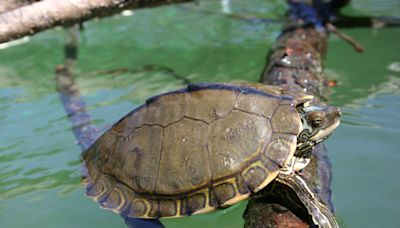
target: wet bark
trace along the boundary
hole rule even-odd
[[[4,6],[9,6],[10,11],[7,11],[0,14],[0,43],[6,42],[27,35],[31,35],[50,28],[61,25],[64,26],[70,26],[90,19],[109,16],[120,12],[125,9],[133,9],[151,7],[162,5],[190,1],[188,0],[61,0],[44,0],[27,5],[24,5],[25,1],[22,2],[9,0],[9,4],[4,3],[0,4]],[[23,6],[19,7],[13,8],[16,6]]]
[[[327,40],[328,34],[324,32],[319,32],[312,28],[299,28],[285,31],[279,38],[274,46],[268,55],[267,62],[260,79],[261,83],[284,86],[291,91],[304,91],[315,96],[323,99],[326,93],[326,89],[328,82],[323,76],[323,61],[327,48]],[[244,214],[245,223],[245,227],[307,227],[312,226],[311,218],[305,209],[300,203],[295,204],[293,200],[288,200],[289,195],[295,199],[295,194],[288,188],[277,183],[274,183],[263,190],[266,197],[251,199]],[[319,145],[314,148],[310,164],[303,170],[300,174],[325,203],[333,210],[333,205],[331,199],[331,165],[327,156],[327,151],[325,145]]]

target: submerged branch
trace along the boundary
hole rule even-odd
[[[69,119],[70,119],[72,125],[72,129],[78,144],[82,150],[88,149],[98,137],[97,131],[91,122],[91,118],[86,109],[86,104],[80,94],[79,89],[75,81],[73,73],[74,66],[77,59],[78,45],[76,34],[71,28],[68,30],[69,40],[65,46],[64,51],[64,65],[60,65],[56,67],[56,84],[60,99]]]
[[[335,25],[341,28],[368,27],[380,28],[381,27],[396,27],[400,26],[400,17],[398,16],[377,16],[373,17],[371,16],[351,16],[339,14],[338,18],[339,19],[335,21]]]
[[[69,39],[64,49],[64,65],[56,66],[56,84],[60,99],[72,125],[72,129],[78,144],[84,152],[95,142],[99,136],[97,130],[92,123],[90,115],[87,111],[86,104],[79,91],[79,88],[75,81],[73,72],[75,63],[76,63],[78,50],[78,43],[76,33],[71,29],[68,30]],[[147,219],[126,218],[122,216],[128,226],[134,228],[142,227],[151,228],[162,228],[163,226],[159,220],[155,219],[151,220]]]

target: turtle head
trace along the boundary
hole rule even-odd
[[[298,137],[298,141],[296,153],[295,155],[299,157],[309,157],[312,149],[315,145],[323,141],[331,135],[340,122],[340,118],[341,114],[340,109],[336,107],[320,105],[310,105],[305,103],[297,107],[297,109],[300,115],[303,127],[303,129]]]

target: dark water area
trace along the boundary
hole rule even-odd
[[[151,96],[184,86],[184,82],[175,76],[183,77],[193,82],[242,81],[257,81],[264,65],[266,54],[280,32],[286,7],[285,1],[224,1],[200,1],[200,7],[203,11],[186,6],[172,6],[137,11],[85,24],[86,29],[80,36],[79,58],[76,70],[78,83],[96,127],[105,129]],[[63,62],[63,48],[67,35],[63,29],[54,29],[23,40],[11,47],[0,46],[0,227],[126,227],[121,218],[112,212],[100,209],[98,205],[84,196],[84,191],[80,183],[80,149],[76,144],[71,128],[55,88],[54,67]],[[339,81],[328,98],[330,104],[341,107],[343,111],[342,124],[327,143],[330,158],[333,164],[333,191],[337,217],[342,227],[400,227],[399,215],[400,159],[400,28],[355,28],[342,30],[355,38],[365,46],[366,52],[362,54],[356,53],[345,43],[334,36],[330,38],[328,55],[326,59],[326,73],[330,79]],[[161,221],[168,227],[243,227],[242,215],[246,202],[227,209],[208,214],[179,219],[166,219]],[[400,16],[400,2],[393,0],[378,2],[357,0],[344,11],[353,15]],[[269,20],[244,20],[226,16],[231,12],[267,18]],[[135,71],[116,74],[93,75],[89,72],[125,68]],[[147,66],[153,66],[152,70],[143,70]],[[174,74],[163,69],[172,69]]]

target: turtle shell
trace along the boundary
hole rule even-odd
[[[84,167],[82,175],[89,196],[106,208],[129,217],[149,218],[174,217],[203,213],[231,205],[243,200],[263,188],[277,176],[280,168],[287,166],[295,151],[297,138],[302,129],[301,121],[295,107],[299,101],[296,97],[285,95],[276,87],[259,84],[245,84],[199,83],[189,84],[187,88],[167,93],[150,98],[147,102],[124,117],[94,143],[82,156]]]

